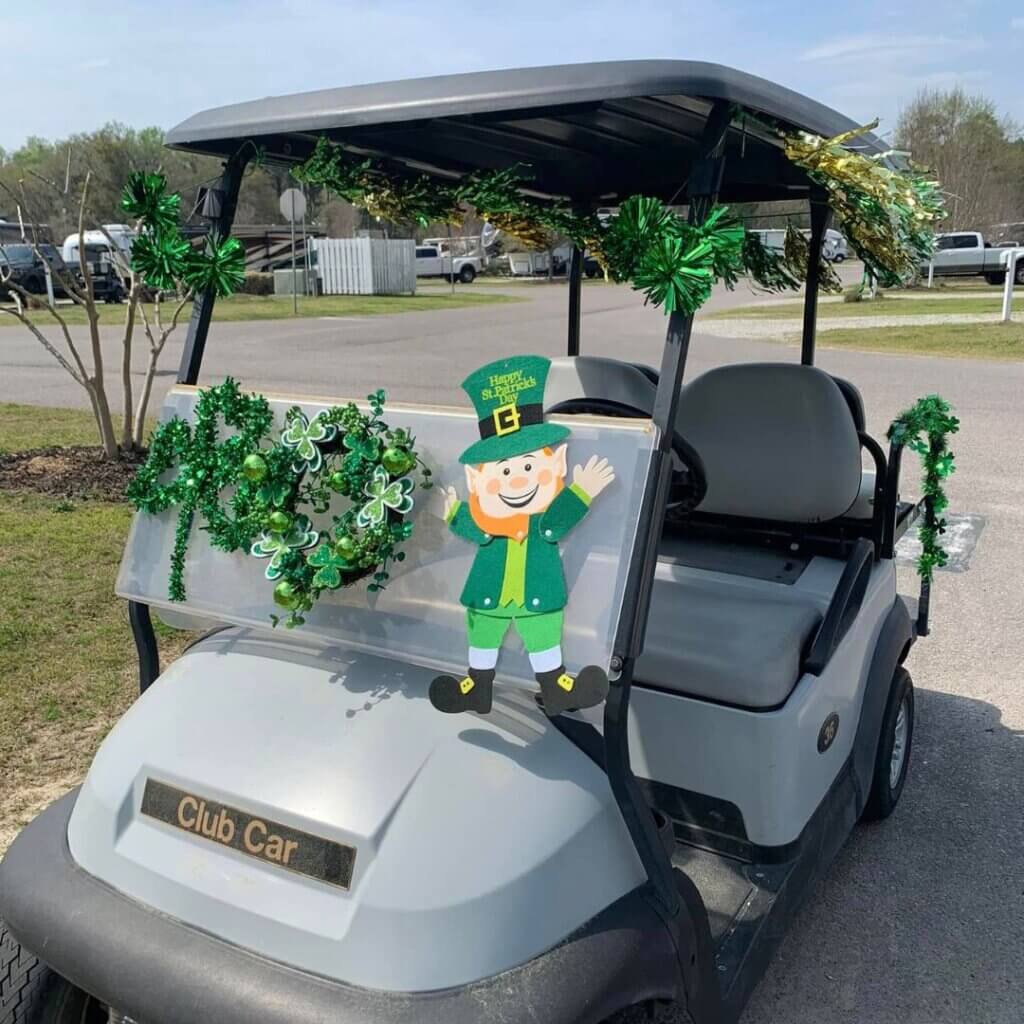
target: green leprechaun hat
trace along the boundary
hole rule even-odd
[[[477,413],[481,438],[461,454],[460,462],[464,464],[491,462],[526,454],[564,440],[571,433],[567,427],[543,422],[543,395],[551,360],[538,356],[519,356],[504,359],[485,365],[467,377],[461,385],[472,401]]]

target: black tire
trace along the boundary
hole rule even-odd
[[[863,821],[881,821],[891,815],[900,799],[908,775],[914,728],[914,692],[910,673],[900,666],[894,675],[882,722],[878,747],[876,755],[872,785],[863,814]],[[902,708],[904,717],[902,732],[902,753],[898,774],[893,776],[894,756],[897,740],[897,729]]]
[[[1014,281],[1016,285],[1024,285],[1024,257],[1018,259],[1014,275]]]
[[[32,275],[26,279],[23,286],[25,290],[34,295],[43,295],[46,291],[45,281],[44,277]]]
[[[0,920],[0,1024],[105,1024],[108,1018],[106,1010],[90,996],[67,981],[18,944]]]
[[[1005,274],[1003,273],[987,273],[984,278],[989,285],[997,286],[1001,286],[1004,284]]]
[[[458,276],[459,280],[465,284],[470,284],[475,280],[476,274],[475,268],[470,264],[465,264],[460,269]]]

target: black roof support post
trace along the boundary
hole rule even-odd
[[[820,276],[820,264],[826,231],[831,220],[831,212],[826,191],[817,186],[812,186],[810,197],[810,209],[811,233],[808,245],[808,260],[803,317],[801,355],[801,365],[814,366],[817,310]]]
[[[635,659],[642,650],[661,534],[668,498],[673,464],[671,443],[693,320],[693,316],[676,311],[670,315],[653,416],[659,437],[647,478],[638,527],[638,541],[628,573],[612,665],[619,674],[611,685],[604,712],[605,763],[611,786],[662,913],[676,918],[681,905],[679,885],[669,856],[661,842],[651,809],[632,772],[628,741],[629,700]],[[703,158],[695,162],[688,185],[690,222],[703,222],[716,198],[723,171],[725,138],[731,118],[731,106],[721,100],[711,109],[702,140]]]
[[[583,251],[578,245],[574,245],[572,249],[568,276],[569,294],[567,356],[572,357],[578,356],[580,351],[581,295],[583,264]]]
[[[204,352],[216,294],[214,290],[209,289],[196,296],[177,378],[179,384],[193,384],[197,382]],[[234,218],[243,175],[251,147],[245,144],[232,158],[226,161],[218,187],[222,194],[220,215],[210,226],[208,234],[223,238],[230,234]]]
[[[149,608],[146,604],[129,600],[128,607],[130,624],[137,651],[139,667],[139,686],[140,694],[145,692],[160,674],[159,654]]]

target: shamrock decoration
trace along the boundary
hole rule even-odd
[[[335,425],[326,421],[323,412],[319,413],[311,420],[300,410],[296,408],[289,412],[289,425],[281,436],[281,441],[286,447],[294,449],[295,455],[293,470],[298,473],[305,469],[312,474],[318,472],[322,463],[322,454],[318,445],[331,441],[338,431]]]
[[[351,572],[357,569],[357,565],[338,554],[330,544],[322,543],[308,558],[308,565],[315,566],[317,570],[313,577],[313,585],[327,589],[336,589],[342,585],[342,573]]]
[[[260,486],[257,495],[258,500],[268,505],[276,507],[283,507],[291,494],[293,487],[291,482],[283,480],[268,480]]]
[[[413,504],[411,493],[414,484],[408,477],[389,482],[389,475],[383,467],[377,465],[370,481],[366,484],[364,493],[372,499],[360,509],[356,520],[360,527],[374,526],[384,521],[387,509],[392,509],[401,514],[411,511]]]
[[[377,461],[380,456],[380,440],[376,437],[364,435],[346,434],[343,444],[345,448],[366,461],[373,462]]]
[[[251,548],[251,555],[261,558],[269,558],[270,561],[265,571],[266,579],[275,580],[281,577],[284,571],[283,561],[290,552],[304,550],[314,546],[319,538],[319,534],[310,528],[309,519],[304,516],[298,516],[285,533],[264,532]]]

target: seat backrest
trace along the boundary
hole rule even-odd
[[[458,456],[480,436],[477,417],[471,410],[388,404],[385,415],[390,425],[407,429],[434,475],[435,490],[416,489],[410,520],[415,529],[403,548],[405,561],[391,563],[389,585],[378,593],[367,593],[367,581],[323,594],[297,633],[440,669],[463,673],[466,659],[466,612],[459,599],[477,549],[447,529],[443,516],[443,488],[453,486],[462,500],[466,498],[466,474]],[[552,417],[569,428],[568,451],[569,482],[574,468],[595,455],[606,457],[615,469],[616,480],[594,500],[592,509],[559,546],[568,599],[563,645],[566,665],[572,672],[586,664],[609,665],[655,437],[650,421],[583,416]],[[187,602],[171,603],[168,597],[169,560],[174,544],[177,508],[157,515],[136,514],[115,588],[120,596],[162,609],[240,625],[270,629],[274,585],[263,578],[267,563],[242,552],[227,553],[212,548],[207,531],[192,527],[184,574]],[[195,388],[177,387],[168,394],[161,418],[193,419],[199,392]],[[310,418],[339,400],[268,397],[278,428],[290,406],[299,405]],[[512,642],[501,657],[502,679],[534,681],[526,654]],[[340,496],[325,516],[312,516],[314,529],[322,528],[349,505]]]
[[[610,358],[586,356],[556,358],[552,360],[545,392],[545,407],[552,408],[565,401],[576,399],[595,399],[638,410],[650,416],[657,387],[637,366]]]
[[[776,363],[726,365],[704,373],[682,388],[677,424],[682,435],[702,455],[707,479],[707,492],[697,511],[734,516],[797,523],[823,522],[844,515],[858,497],[862,475],[860,442],[850,406],[836,382],[825,372],[814,367]]]

